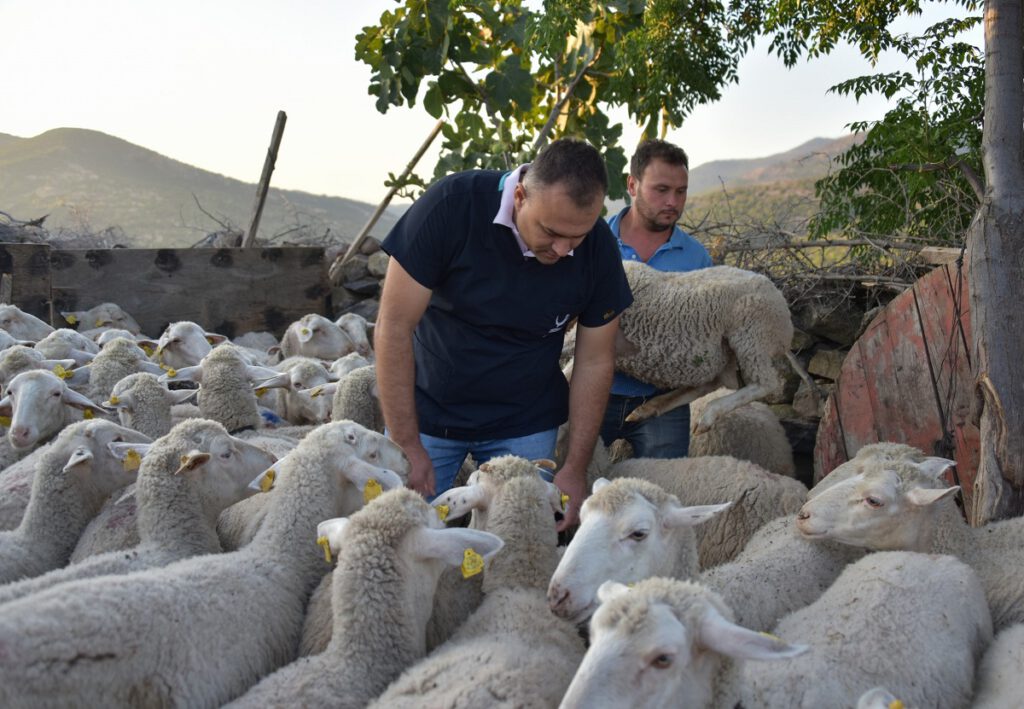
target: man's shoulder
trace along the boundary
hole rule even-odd
[[[440,179],[432,185],[428,192],[433,192],[439,195],[448,196],[480,192],[497,193],[504,173],[496,170],[470,170],[450,174]]]

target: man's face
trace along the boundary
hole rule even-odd
[[[687,199],[688,179],[688,170],[681,165],[672,165],[662,160],[654,159],[648,164],[639,180],[630,175],[627,180],[627,187],[632,200],[632,210],[645,228],[651,231],[664,231],[674,226],[681,216]]]
[[[579,245],[593,228],[601,213],[604,202],[600,199],[595,199],[592,205],[584,209],[576,205],[560,185],[547,185],[528,189],[520,182],[515,189],[514,218],[521,237],[540,263],[551,266]]]

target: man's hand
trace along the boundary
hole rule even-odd
[[[587,489],[584,471],[578,471],[572,468],[564,466],[554,477],[554,484],[564,493],[570,497],[566,503],[563,518],[556,526],[556,531],[560,532],[579,524],[579,512],[586,495]]]
[[[403,448],[411,464],[407,485],[408,487],[429,499],[435,496],[435,474],[431,459],[422,444],[414,444]]]

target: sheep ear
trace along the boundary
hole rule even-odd
[[[75,365],[74,359],[45,359],[40,362],[40,367],[52,371],[59,367],[70,371]]]
[[[485,487],[475,483],[460,487],[451,488],[435,498],[431,503],[436,509],[443,505],[449,508],[444,520],[457,519],[464,516],[474,509],[485,509],[490,501]]]
[[[321,539],[326,539],[327,543],[332,553],[338,554],[341,548],[341,544],[344,533],[349,523],[348,518],[341,517],[327,520],[320,522],[317,527],[317,540],[319,544]]]
[[[137,339],[136,342],[141,349],[145,352],[147,356],[152,358],[159,347],[159,342],[151,339]]]
[[[210,345],[215,346],[222,344],[229,341],[229,338],[221,334],[215,333],[204,332],[204,336]]]
[[[565,509],[565,503],[568,499],[568,496],[563,497],[564,493],[554,484],[545,480],[547,488],[547,498],[553,512],[558,513],[564,513]]]
[[[63,374],[59,374],[66,386],[76,388],[83,387],[89,383],[91,376],[91,365],[84,365],[75,369],[65,369]],[[53,370],[56,372],[61,370]]]
[[[102,404],[103,406],[116,411],[123,409],[131,409],[134,405],[134,398],[131,389],[120,394],[112,394],[109,399],[105,400]]]
[[[933,504],[955,493],[961,489],[960,486],[953,486],[946,488],[914,488],[906,493],[905,499],[914,506],[923,507]]]
[[[187,454],[182,456],[180,460],[180,467],[172,475],[180,475],[195,470],[210,460],[212,456],[210,453],[196,450],[192,450]]]
[[[94,458],[92,451],[86,446],[77,446],[74,450],[66,463],[63,467],[63,472],[67,473],[78,467],[87,464],[91,464]]]
[[[254,388],[280,388],[289,387],[290,383],[290,372],[284,372],[279,373],[269,369],[250,366],[248,369],[248,377]]]
[[[142,360],[138,362],[138,367],[139,371],[159,376],[163,374],[165,370],[159,365],[154,362],[147,360]]]
[[[727,620],[714,608],[709,608],[704,614],[700,622],[697,639],[701,645],[733,658],[747,660],[770,660],[791,658],[808,651],[808,645],[793,645],[771,634],[754,631],[735,624]]]
[[[916,465],[919,470],[933,479],[939,480],[948,468],[957,466],[956,461],[938,457],[928,457]]]
[[[10,418],[13,414],[13,407],[9,396],[4,396],[0,401],[0,416]],[[6,425],[10,425],[9,420]]]
[[[726,510],[732,503],[728,502],[723,504],[713,505],[691,506],[684,506],[673,503],[670,504],[665,517],[665,523],[669,528],[695,526],[709,520],[716,515]]]
[[[612,482],[606,478],[602,477],[595,480],[592,487],[592,491],[595,493],[602,489]]]
[[[166,383],[172,381],[176,382],[185,381],[190,381],[201,384],[202,382],[202,366],[196,365],[176,370],[172,369],[166,370],[164,374],[159,377],[159,381]]]
[[[86,365],[94,359],[95,355],[92,353],[76,349],[70,350],[71,358],[74,362],[76,366]]]
[[[287,455],[277,461],[273,467],[269,468],[258,475],[246,488],[260,492],[268,492],[274,487],[278,474],[277,472],[281,463],[288,459]]]
[[[412,531],[411,549],[419,559],[437,559],[452,567],[462,566],[468,549],[488,560],[504,546],[504,542],[496,535],[479,530],[464,528],[433,528],[421,527]]]
[[[152,444],[135,442],[111,442],[107,444],[108,451],[115,459],[121,462],[123,467],[126,471],[137,470],[141,464],[142,459],[148,454],[151,448]]]
[[[605,603],[615,598],[630,592],[630,587],[625,584],[615,581],[610,580],[602,583],[597,590],[597,597],[600,603]]]
[[[197,395],[199,390],[197,389],[167,390],[165,389],[167,399],[171,405],[182,404],[187,402],[192,399]]]
[[[340,473],[365,494],[367,486],[372,481],[378,483],[382,491],[405,486],[402,478],[393,471],[375,466],[364,461],[351,454],[340,462]]]
[[[332,398],[337,389],[337,382],[331,382],[308,389],[301,390],[299,393],[305,394],[312,398],[325,397]]]
[[[86,311],[60,311],[62,318],[70,325],[77,325],[86,314]]]
[[[93,409],[100,411],[107,411],[106,407],[101,406],[82,394],[71,389],[65,386],[62,396],[63,403],[82,410]]]

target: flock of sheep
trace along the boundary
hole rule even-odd
[[[695,405],[693,457],[673,460],[613,459],[599,443],[589,471],[591,491],[569,546],[559,546],[554,522],[565,500],[536,470],[554,463],[504,456],[467,470],[462,483],[429,503],[404,487],[409,464],[402,450],[382,434],[369,325],[357,316],[304,316],[280,339],[254,332],[231,342],[190,322],[174,323],[152,340],[115,304],[63,315],[80,330],[55,329],[10,305],[0,305],[0,413],[7,428],[0,455],[0,707],[182,706],[483,707],[978,707],[1024,707],[1024,522],[1014,519],[976,529],[966,526],[944,475],[950,463],[895,442],[867,446],[809,490],[793,476],[792,453],[769,409],[750,402],[778,384],[770,363],[787,331],[750,325],[775,297],[768,296],[721,296],[661,315],[624,316],[620,365],[631,357],[642,375],[651,342],[685,326],[649,327],[644,317],[690,317],[691,357],[681,358],[665,388],[718,387],[730,362],[740,368],[746,388],[713,394]],[[741,278],[715,267],[719,290]],[[693,372],[711,362],[715,371],[698,383]]]

